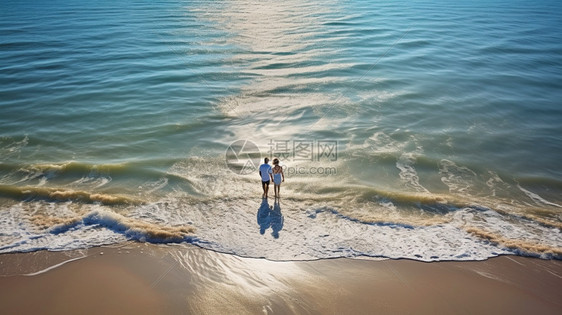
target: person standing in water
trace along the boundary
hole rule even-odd
[[[283,168],[279,165],[279,161],[276,157],[273,161],[274,166],[272,170],[272,177],[274,184],[274,190],[275,198],[279,198],[280,196],[280,188],[281,182],[284,182],[284,177]]]
[[[272,167],[268,164],[269,160],[270,159],[266,157],[264,160],[264,164],[260,165],[259,168],[259,173],[261,177],[262,183],[263,193],[262,198],[267,198],[268,196],[268,191],[270,182],[273,178],[272,173]]]

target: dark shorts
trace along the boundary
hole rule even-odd
[[[266,181],[262,181],[262,186],[264,184],[269,185],[270,184],[270,180]]]

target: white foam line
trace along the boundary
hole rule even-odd
[[[562,279],[562,276],[561,276],[556,273],[552,271],[547,269],[546,271],[557,277]]]
[[[87,255],[84,256],[75,258],[67,260],[55,265],[51,266],[47,268],[33,273],[23,274],[20,276],[34,276],[45,273],[49,271],[59,267],[67,263],[82,259],[88,256],[85,256]]]
[[[101,183],[95,186],[94,188],[98,188],[105,185],[111,181],[112,179],[111,177],[107,178],[108,177],[105,177],[101,178]]]
[[[174,265],[176,264],[172,263],[167,270],[162,273],[156,280],[152,282],[150,286],[153,287],[155,287],[170,271],[176,266]]]
[[[160,180],[155,183],[157,183],[162,182],[159,185],[148,191],[147,190],[147,194],[153,193],[155,191],[160,189],[164,187],[168,184],[168,178],[161,178]]]
[[[516,263],[522,266],[526,266],[525,265],[517,261],[516,260],[506,256],[506,258],[514,262],[515,263]]]
[[[546,200],[537,194],[534,193],[523,188],[519,185],[517,185],[520,190],[524,192],[527,196],[537,203],[540,202],[544,204],[553,206],[557,207],[562,208],[562,206],[555,203],[550,202]]]
[[[419,192],[424,192],[429,193],[429,191],[419,183],[419,177],[416,170],[413,165],[415,162],[415,156],[411,153],[403,153],[397,161],[396,166],[400,171],[399,175],[402,180],[408,184],[409,184]]]

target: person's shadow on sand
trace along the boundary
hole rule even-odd
[[[271,226],[271,219],[270,215],[271,211],[267,198],[263,198],[260,206],[257,213],[257,222],[260,227],[260,234],[264,234],[267,229]]]
[[[271,227],[273,231],[272,230],[272,235],[275,239],[279,238],[279,233],[283,227],[283,223],[284,219],[281,213],[280,205],[278,201],[275,202],[273,207],[270,206],[267,199],[263,198],[260,206],[257,213],[257,222],[260,227],[260,234],[264,234],[267,229]]]
[[[278,200],[274,203],[273,211],[270,212],[270,217],[271,227],[273,231],[272,235],[275,239],[279,238],[279,233],[282,229],[283,228],[284,218],[281,212],[280,204]]]

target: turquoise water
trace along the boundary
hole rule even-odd
[[[452,1],[333,1],[94,1],[1,1],[0,23],[0,251],[61,250],[119,242],[129,239],[160,242],[189,242],[211,249],[247,256],[286,260],[360,256],[430,260],[475,260],[509,253],[559,259],[562,252],[562,123],[562,7],[557,1],[479,1],[463,4]],[[264,212],[258,175],[252,169],[266,155],[280,157],[287,179],[282,186],[280,203],[268,200],[272,213]],[[274,219],[277,237],[259,231]],[[249,147],[230,146],[240,140]]]

